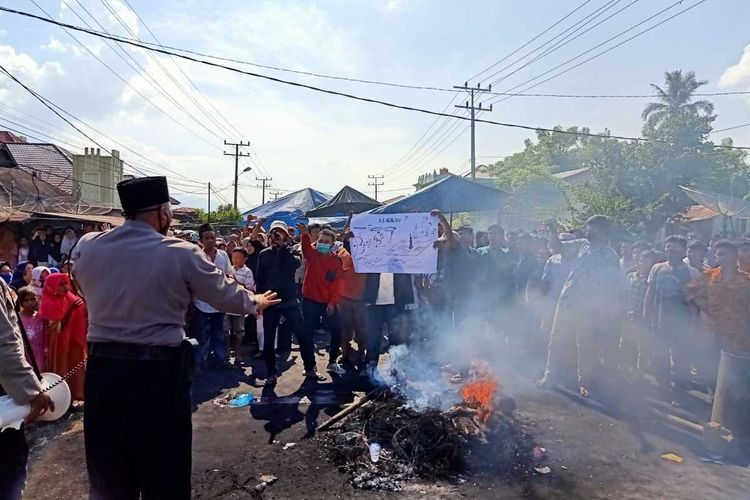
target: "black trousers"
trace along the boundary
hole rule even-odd
[[[21,430],[9,429],[0,432],[0,500],[20,500],[22,497],[22,492],[25,486],[27,474],[27,465],[29,450],[22,426]]]
[[[310,364],[310,360],[299,341],[299,336],[303,329],[303,321],[299,306],[295,303],[294,305],[281,307],[277,306],[273,306],[268,308],[263,311],[264,344],[263,355],[267,370],[267,376],[276,376],[278,372],[276,364],[276,352],[274,346],[276,342],[277,328],[279,337],[278,346],[279,351],[291,350],[291,331],[293,331],[297,337],[306,370],[314,368],[314,355],[312,358],[312,367],[308,366]],[[286,329],[282,329],[278,323],[283,316],[285,320]]]
[[[314,331],[322,324],[327,327],[330,332],[329,359],[329,363],[334,363],[339,355],[341,344],[341,323],[338,308],[335,308],[333,314],[329,316],[326,311],[328,304],[318,302],[305,298],[302,303],[302,312],[304,323],[304,331],[302,335],[296,336],[300,342],[300,350],[304,359],[303,342],[310,353],[312,360],[312,366],[314,369]]]
[[[164,360],[142,360],[95,356],[88,358],[85,385],[84,430],[87,465],[90,482],[90,496],[91,500],[170,499],[189,499],[191,495],[191,457],[192,437],[190,379],[185,373],[182,360],[177,356]]]

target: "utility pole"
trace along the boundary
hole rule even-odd
[[[385,183],[381,182],[378,182],[379,180],[384,178],[384,175],[368,175],[368,179],[372,179],[374,181],[373,182],[367,184],[370,186],[374,186],[374,197],[377,202],[378,200],[378,187],[383,185]]]
[[[491,85],[483,89],[479,83],[476,87],[469,87],[467,82],[462,86],[454,86],[453,89],[463,90],[468,92],[470,96],[470,100],[464,105],[456,105],[455,107],[457,108],[470,110],[471,134],[471,179],[476,180],[476,162],[475,139],[475,119],[476,111],[492,111],[492,105],[488,107],[483,107],[481,102],[477,108],[475,105],[475,94],[480,94],[486,92],[491,92]]]
[[[270,190],[269,195],[274,197],[273,198],[274,201],[278,199],[279,195],[282,194],[280,191],[271,191]]]
[[[208,182],[208,204],[207,209],[208,207],[207,214],[207,222],[209,222],[210,224],[211,218],[211,182]]]
[[[266,196],[265,198],[267,184],[268,182],[272,181],[272,178],[257,178],[256,176],[256,180],[262,183],[262,204],[266,204]]]
[[[235,160],[234,181],[234,208],[237,209],[238,207],[238,182],[239,172],[238,165],[240,157],[249,157],[250,153],[241,152],[239,147],[249,147],[250,145],[249,141],[245,143],[246,142],[241,141],[238,143],[234,143],[228,142],[224,139],[224,145],[230,146],[234,146],[236,152],[232,153],[223,152],[224,155],[229,156],[234,156]],[[246,170],[250,170],[250,167],[247,167]]]

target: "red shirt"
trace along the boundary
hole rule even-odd
[[[342,267],[341,259],[333,253],[321,254],[312,246],[309,235],[303,234],[301,241],[301,248],[306,262],[306,266],[302,292],[303,297],[316,302],[330,304],[337,304],[339,296],[340,278]]]

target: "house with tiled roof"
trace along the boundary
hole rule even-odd
[[[72,155],[65,150],[53,144],[45,143],[11,142],[1,142],[0,147],[0,167],[9,168],[17,168],[31,174],[36,174],[37,178],[59,189],[68,194],[74,194],[73,166]]]

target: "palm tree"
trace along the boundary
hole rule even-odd
[[[697,89],[708,83],[706,79],[697,81],[693,70],[683,74],[681,69],[665,73],[665,89],[657,85],[651,84],[660,102],[652,102],[647,104],[642,113],[642,117],[649,127],[656,128],[665,122],[668,118],[679,116],[683,114],[699,114],[712,115],[714,107],[711,102],[704,100],[692,101],[693,95]]]

